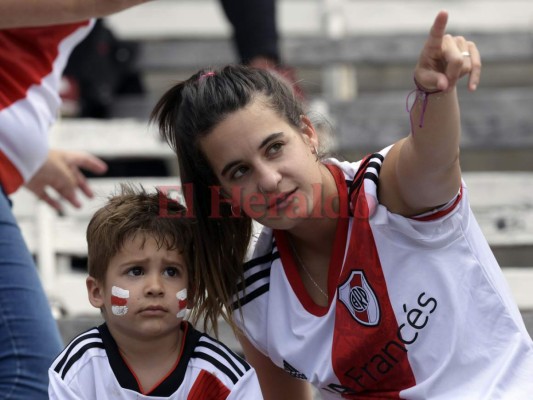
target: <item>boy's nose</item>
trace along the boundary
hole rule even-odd
[[[149,277],[148,280],[146,287],[146,294],[152,296],[160,296],[165,293],[164,292],[164,288],[161,282],[161,278],[158,276],[154,276],[156,277]]]

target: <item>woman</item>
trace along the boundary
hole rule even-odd
[[[187,200],[199,221],[200,251],[205,295],[204,312],[213,323],[220,314],[235,321],[246,357],[257,371],[265,399],[311,399],[308,381],[319,389],[324,399],[349,398],[397,399],[524,398],[533,391],[533,346],[499,268],[469,209],[467,188],[462,184],[459,161],[460,121],[456,84],[461,77],[468,75],[468,88],[475,91],[479,82],[481,63],[475,43],[445,34],[447,12],[438,13],[414,71],[416,94],[410,113],[412,132],[405,138],[383,150],[354,163],[318,159],[319,135],[284,81],[260,71],[237,67],[201,71],[168,91],[158,103],[152,115],[163,136],[176,151]],[[251,234],[251,219],[264,225],[250,260],[243,264]]]

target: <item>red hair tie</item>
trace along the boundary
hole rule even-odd
[[[215,74],[215,72],[214,71],[211,71],[203,73],[199,76],[198,81],[201,81],[206,78],[210,76],[214,76]]]

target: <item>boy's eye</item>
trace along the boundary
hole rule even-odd
[[[178,268],[174,267],[167,267],[166,269],[165,267],[164,275],[171,277],[175,277],[180,275],[180,272]]]
[[[135,266],[131,268],[127,271],[127,273],[128,275],[133,276],[141,276],[143,273],[143,268],[139,266]]]

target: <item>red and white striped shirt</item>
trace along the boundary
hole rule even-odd
[[[0,30],[0,182],[7,193],[12,193],[32,176],[42,165],[46,159],[48,151],[48,130],[57,117],[60,105],[59,88],[62,74],[72,50],[90,31],[93,24],[91,20],[77,23],[44,27],[8,29]]]

